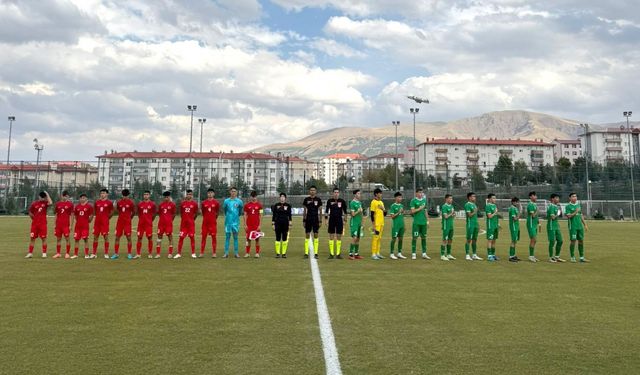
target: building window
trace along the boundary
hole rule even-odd
[[[167,168],[162,168],[162,172],[167,172]]]
[[[166,181],[166,177],[162,177],[161,180],[162,181]]]
[[[167,159],[162,159],[162,163],[167,163],[168,162]]]

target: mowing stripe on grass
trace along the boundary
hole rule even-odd
[[[318,263],[314,256],[313,245],[313,237],[309,240],[310,256],[309,256],[317,308],[317,312],[324,356],[325,360],[326,374],[333,375],[341,375],[342,373],[338,354],[329,314],[324,294]]]

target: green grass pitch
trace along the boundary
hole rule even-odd
[[[41,259],[38,241],[34,259],[23,259],[27,249],[29,218],[0,217],[0,374],[177,374],[210,373],[259,374],[320,374],[325,371],[309,263],[302,259],[302,227],[298,218],[294,224],[287,260],[273,258],[273,232],[266,225],[262,259],[166,259],[166,242],[162,259],[119,260]],[[637,373],[640,368],[640,248],[640,223],[591,222],[585,238],[589,264],[507,263],[508,233],[503,229],[497,247],[500,263],[463,261],[463,220],[457,220],[453,254],[459,260],[447,263],[439,260],[439,220],[431,220],[428,245],[433,260],[371,261],[327,260],[327,236],[322,228],[319,266],[344,374],[420,374],[424,373],[477,374],[528,374]],[[546,261],[546,232],[543,228],[536,255]],[[390,220],[383,236],[383,255],[388,255]],[[368,231],[361,246],[363,255],[370,255],[370,237]],[[518,244],[518,256],[526,258],[528,240]],[[568,258],[566,222],[561,222],[565,240],[562,256]],[[50,218],[49,256],[56,251]],[[485,240],[481,235],[478,254],[486,257]],[[404,254],[410,253],[410,238],[404,238]],[[221,252],[224,236],[220,236],[217,247]]]

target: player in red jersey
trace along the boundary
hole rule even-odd
[[[163,235],[166,235],[169,241],[168,258],[173,258],[173,223],[177,210],[175,203],[171,200],[171,192],[165,191],[163,194],[163,202],[159,206],[159,218],[157,236],[156,255],[160,255]]]
[[[47,253],[47,245],[46,241],[47,235],[47,208],[53,203],[47,192],[39,192],[40,199],[33,202],[29,208],[28,212],[31,219],[32,220],[30,234],[30,240],[28,252],[26,258],[33,258],[33,251],[36,239],[40,237],[42,244],[42,257],[46,259]]]
[[[131,257],[132,247],[132,241],[131,237],[132,227],[132,219],[135,214],[136,206],[134,201],[129,198],[131,192],[127,189],[123,189],[121,193],[122,197],[116,204],[116,209],[118,213],[116,228],[114,249],[115,253],[110,259],[119,259],[120,238],[124,235],[127,241],[127,252],[130,258]]]
[[[181,217],[179,237],[178,248],[178,254],[174,255],[174,259],[180,258],[181,256],[184,239],[188,236],[190,239],[192,258],[196,258],[195,249],[195,222],[198,212],[198,204],[193,199],[193,192],[190,188],[186,193],[185,199],[180,203],[180,213]]]
[[[250,256],[251,241],[255,239],[255,246],[256,250],[255,257],[259,259],[260,249],[260,245],[259,238],[261,237],[260,226],[261,216],[263,212],[263,205],[257,200],[257,191],[252,191],[250,194],[250,202],[244,205],[244,218],[246,238],[246,249],[245,258]]]
[[[53,258],[61,258],[61,246],[62,238],[64,237],[66,248],[65,258],[70,259],[70,249],[71,245],[69,237],[70,235],[70,222],[74,207],[73,203],[69,199],[69,195],[67,191],[62,192],[61,200],[57,202],[54,209],[56,217],[54,233],[56,237],[56,254]]]
[[[93,251],[90,257],[92,259],[97,258],[97,252],[99,237],[102,236],[104,244],[104,257],[109,260],[109,238],[108,240],[110,219],[113,215],[114,203],[108,199],[108,189],[101,189],[99,199],[94,202],[94,211],[95,217],[93,235],[94,235],[93,242]]]
[[[201,246],[200,257],[204,256],[207,241],[207,237],[211,235],[212,241],[212,257],[216,258],[217,232],[217,220],[220,208],[220,204],[215,198],[215,190],[210,188],[207,192],[207,199],[201,202],[201,210],[203,218],[201,230]]]
[[[143,200],[139,202],[137,207],[138,221],[137,234],[138,238],[136,246],[136,255],[134,259],[139,258],[141,253],[142,241],[143,236],[146,236],[148,245],[148,258],[153,258],[152,252],[153,250],[153,223],[156,213],[156,203],[150,200],[151,193],[148,189],[143,194]],[[160,257],[158,254],[156,258]]]
[[[88,241],[89,235],[89,227],[93,217],[94,211],[92,206],[88,202],[87,196],[84,193],[79,196],[79,203],[74,208],[74,215],[72,219],[72,225],[74,228],[74,254],[70,259],[74,259],[78,257],[79,245],[79,240],[84,240],[84,246],[85,259],[90,258]]]

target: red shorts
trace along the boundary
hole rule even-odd
[[[143,226],[138,226],[137,231],[137,236],[140,237],[144,236],[149,237],[151,237],[153,234],[153,226],[151,225],[145,225]]]
[[[125,236],[130,236],[132,232],[132,229],[131,222],[124,222],[118,221],[116,225],[116,230],[115,234],[119,237],[124,235]]]
[[[158,224],[158,228],[157,233],[159,235],[172,235],[173,231],[173,223],[171,222],[161,222],[161,220]]]
[[[191,222],[181,222],[179,235],[180,237],[193,236],[195,235],[195,223]]]
[[[32,223],[31,225],[30,234],[30,238],[33,239],[39,238],[43,239],[47,237],[47,227],[46,223],[44,224],[40,224]]]
[[[256,226],[248,226],[246,230],[246,238],[249,239],[249,236],[252,231],[259,231],[259,228]]]
[[[213,223],[203,223],[201,233],[202,236],[215,235],[217,234],[217,226],[215,222]]]
[[[109,222],[95,222],[94,225],[93,234],[96,235],[100,235],[104,236],[109,234]]]
[[[64,225],[66,226],[56,226],[54,230],[54,235],[58,238],[65,236],[63,237],[69,237],[70,233],[70,229],[69,225]]]
[[[89,227],[76,227],[74,231],[74,240],[77,241],[83,239],[87,239],[89,236]]]

